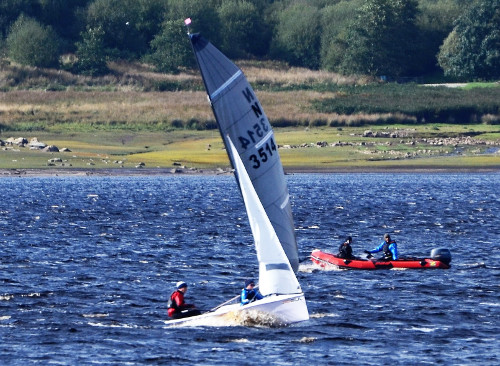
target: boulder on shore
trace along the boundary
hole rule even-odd
[[[36,138],[38,137],[33,137],[29,143],[28,146],[32,149],[36,150],[37,149],[43,149],[47,146],[45,143],[41,142]]]
[[[57,146],[53,145],[49,145],[44,148],[43,149],[44,152],[59,152],[59,148],[58,150]]]

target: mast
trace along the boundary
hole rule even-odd
[[[294,271],[298,271],[298,253],[288,189],[277,145],[271,125],[260,103],[242,71],[238,67],[213,45],[199,34],[190,32],[189,27],[192,21],[188,18],[184,21],[188,29],[188,34],[218,127],[231,163],[235,167],[234,158],[228,144],[227,138],[234,142],[236,151],[241,159],[262,204]]]

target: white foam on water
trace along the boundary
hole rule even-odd
[[[421,332],[426,333],[430,333],[436,331],[438,328],[419,327],[418,327],[411,327],[410,330],[420,331]]]
[[[250,341],[248,339],[244,338],[238,338],[240,339],[236,339],[228,340],[229,342],[238,343],[250,343]]]
[[[230,327],[235,326],[258,327],[280,327],[285,325],[280,318],[267,313],[256,311],[233,311],[218,316],[198,317],[194,317],[183,322],[182,323],[169,325],[167,320],[165,323],[168,327]]]
[[[314,263],[311,264],[312,268],[310,272],[308,272],[308,273],[319,270],[324,271],[328,271],[326,272],[333,271],[344,271],[349,269],[339,267],[339,266],[332,264],[328,263],[324,263],[324,266]],[[299,266],[299,271],[301,271],[300,268]]]
[[[313,313],[315,314],[310,314],[310,318],[313,319],[318,319],[330,317],[339,317],[339,315],[334,313]]]
[[[301,343],[311,343],[316,341],[318,339],[314,337],[303,337],[300,339],[292,342]]]
[[[304,264],[299,264],[298,272],[305,273],[311,273],[317,270],[318,269],[318,265],[315,264],[311,262],[312,263]]]
[[[499,307],[500,305],[500,303],[484,302],[482,302],[478,304],[483,305],[495,307]]]
[[[83,317],[88,318],[102,318],[107,317],[110,315],[106,313],[97,313],[95,314],[82,314]]]
[[[96,327],[115,328],[127,328],[131,329],[133,328],[137,328],[139,327],[135,325],[125,324],[114,323],[110,324],[100,323],[89,322],[88,325]]]

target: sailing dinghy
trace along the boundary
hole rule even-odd
[[[287,187],[272,128],[248,82],[240,69],[209,42],[199,35],[188,33],[196,56],[212,107],[215,116],[244,201],[254,240],[259,264],[259,283],[260,291],[264,298],[243,306],[239,304],[222,305],[209,312],[197,316],[167,321],[168,325],[190,324],[188,325],[223,325],[232,319],[244,316],[252,313],[271,318],[273,325],[286,325],[310,319],[304,295],[295,274],[298,263],[298,254]]]
[[[227,138],[228,145],[234,155],[235,169],[249,220],[259,263],[259,285],[261,294],[265,296],[263,300],[258,300],[243,306],[238,303],[219,307],[212,311],[197,316],[167,321],[168,325],[192,323],[194,325],[215,325],[219,326],[236,318],[240,318],[246,314],[252,313],[258,315],[264,315],[274,325],[286,325],[310,319],[304,295],[299,283],[270,221],[262,205],[243,164],[231,140]]]

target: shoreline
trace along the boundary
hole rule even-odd
[[[0,169],[0,178],[5,177],[66,177],[75,176],[87,177],[152,176],[174,176],[233,175],[233,170],[211,169],[196,170],[184,169],[158,168],[98,168],[94,169],[76,168],[49,168],[45,169],[39,168],[26,168],[18,169],[14,168],[12,169]],[[344,167],[332,168],[297,167],[284,169],[286,175],[301,174],[370,174],[375,173],[386,174],[390,173],[397,174],[429,174],[452,173],[500,173],[500,166],[495,166],[467,168],[454,166],[444,167],[437,167],[433,166],[425,167],[399,167],[374,167],[370,168],[362,167],[356,167],[346,168]]]

